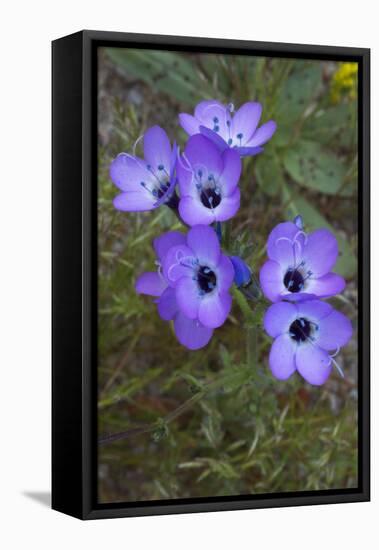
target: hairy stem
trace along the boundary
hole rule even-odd
[[[258,336],[260,313],[259,305],[260,305],[259,301],[256,302],[255,307],[255,311],[252,310],[248,302],[242,292],[236,288],[233,288],[233,294],[237,303],[240,308],[245,320],[246,326],[246,363],[255,371],[257,364],[257,356]]]

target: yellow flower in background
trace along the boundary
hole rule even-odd
[[[350,100],[354,100],[356,97],[357,80],[358,70],[358,63],[340,63],[336,71],[333,75],[331,81],[330,98],[332,103],[337,104],[343,97],[347,97]]]

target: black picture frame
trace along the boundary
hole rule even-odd
[[[53,219],[52,312],[52,508],[81,519],[86,519],[291,506],[366,501],[370,499],[370,219],[370,49],[167,36],[91,31],[82,31],[52,42],[52,116],[53,195],[52,202]],[[354,61],[359,64],[359,195],[359,252],[358,256],[359,316],[358,328],[359,334],[358,396],[359,412],[358,428],[359,488],[243,496],[126,503],[98,504],[96,495],[97,475],[97,362],[96,358],[97,348],[97,220],[96,216],[97,194],[97,48],[101,46],[140,48],[155,48],[180,51],[196,51],[301,58],[323,60]]]

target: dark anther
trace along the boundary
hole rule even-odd
[[[221,202],[221,198],[220,194],[218,190],[213,188],[208,188],[203,190],[202,189],[200,196],[201,201],[204,206],[210,209],[217,207],[220,203]]]
[[[302,290],[304,286],[304,278],[300,271],[293,269],[289,269],[284,277],[283,282],[288,291],[292,293],[296,293]]]
[[[311,330],[311,323],[307,319],[303,318],[296,319],[291,325],[289,332],[291,338],[297,342],[302,342],[306,340],[310,336]]]
[[[198,272],[197,277],[198,284],[201,290],[205,293],[209,293],[215,288],[217,280],[216,275],[209,267],[205,266],[201,266]]]

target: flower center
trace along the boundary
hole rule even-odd
[[[302,274],[299,270],[291,268],[286,273],[284,277],[283,282],[288,291],[292,293],[296,293],[301,291],[303,289],[305,280]]]
[[[210,188],[203,189],[200,194],[200,198],[203,205],[208,208],[211,209],[215,208],[220,204],[221,200],[221,195],[219,189],[216,187],[213,188],[209,187]]]
[[[303,342],[309,338],[311,333],[311,329],[312,327],[311,322],[304,318],[297,319],[291,324],[289,332],[291,338],[297,342]]]
[[[216,275],[209,267],[205,266],[200,266],[197,275],[197,281],[200,289],[202,293],[208,293],[212,291],[216,287],[217,279]]]
[[[155,194],[160,198],[166,193],[169,188],[169,182],[161,182],[158,188],[157,186],[155,190],[156,192]]]

